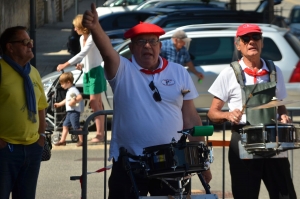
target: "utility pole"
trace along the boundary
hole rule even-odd
[[[96,7],[100,7],[100,0],[96,0]]]
[[[77,16],[79,12],[78,1],[79,0],[74,0],[75,2],[74,1],[75,7],[75,16]]]
[[[30,38],[34,41],[36,40],[36,22],[35,24],[36,9],[35,0],[30,0],[30,31],[29,35],[30,33]],[[34,66],[35,68],[36,66],[36,43],[37,42],[33,42],[33,47],[32,51],[34,55],[34,58],[30,60],[30,64]]]
[[[235,10],[233,11],[237,10],[236,3],[238,1],[234,0],[230,0],[230,10]]]
[[[271,24],[273,22],[274,16],[274,0],[268,0],[268,13],[269,23]]]

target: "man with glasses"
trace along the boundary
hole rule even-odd
[[[96,9],[93,3],[90,11],[86,11],[83,20],[83,25],[91,30],[93,39],[99,50],[103,58],[106,77],[111,86],[114,93],[114,112],[112,128],[112,136],[110,146],[109,160],[113,160],[113,165],[111,175],[109,179],[109,199],[136,198],[133,186],[136,183],[140,196],[147,196],[148,193],[153,196],[161,196],[174,195],[174,190],[170,189],[166,184],[159,180],[154,178],[147,178],[138,174],[134,173],[134,179],[135,183],[131,181],[129,176],[123,167],[123,158],[120,154],[119,150],[122,146],[130,154],[134,156],[143,156],[143,149],[146,147],[172,143],[172,139],[178,141],[182,135],[177,132],[183,129],[188,129],[202,124],[201,120],[195,108],[193,101],[198,95],[192,80],[188,73],[181,65],[167,61],[159,56],[161,45],[159,40],[159,36],[165,34],[164,30],[154,24],[140,23],[127,31],[124,36],[131,39],[129,46],[132,53],[131,60],[121,57],[113,48],[109,38],[99,24]],[[208,184],[211,179],[211,172],[209,170],[201,172]],[[204,137],[189,137],[189,141],[204,141]],[[135,167],[138,163],[131,159],[130,166]],[[173,185],[178,186],[177,181],[171,181]]]
[[[204,77],[202,73],[196,70],[192,61],[189,53],[186,47],[185,46],[186,43],[191,42],[191,39],[187,37],[186,33],[182,30],[178,30],[173,34],[171,39],[165,40],[161,42],[162,44],[160,55],[160,56],[165,58],[169,61],[177,63],[182,65],[183,66],[187,66],[190,71],[195,74],[200,82]]]
[[[33,40],[29,38],[26,27],[20,26],[8,28],[0,35],[0,46],[3,53],[0,60],[0,199],[8,199],[11,194],[13,199],[18,198],[26,198],[35,199],[36,189],[43,149],[45,142],[45,136],[44,132],[46,127],[45,114],[45,108],[48,107],[40,76],[38,72],[29,62],[34,56],[32,51],[33,45]]]
[[[290,172],[290,165],[287,157],[278,156],[275,151],[256,151],[257,155],[249,156],[245,157],[244,154],[248,154],[245,149],[241,144],[241,132],[246,125],[253,127],[264,125],[275,125],[274,119],[282,123],[290,123],[291,121],[287,114],[285,106],[278,106],[278,117],[276,114],[275,107],[266,109],[251,110],[251,106],[256,106],[270,102],[275,97],[279,100],[283,99],[287,96],[283,76],[280,68],[274,65],[272,61],[262,59],[261,54],[263,46],[262,32],[259,26],[252,24],[244,24],[239,26],[236,33],[235,42],[236,49],[241,52],[242,57],[238,62],[234,62],[222,71],[217,78],[208,91],[214,96],[208,115],[211,121],[217,123],[222,123],[228,120],[232,125],[232,133],[228,156],[230,167],[232,186],[232,191],[234,199],[258,199],[262,179],[269,193],[271,199],[287,198],[292,199],[296,199],[296,195]],[[229,112],[224,112],[220,109],[228,102]],[[255,135],[259,136],[264,132],[263,128],[258,129]],[[254,138],[249,136],[249,140]]]

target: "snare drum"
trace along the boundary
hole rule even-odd
[[[191,143],[187,142],[184,148],[181,143],[173,143],[167,144],[148,147],[144,149],[143,153],[145,154],[149,168],[148,175],[150,177],[159,177],[164,176],[181,177],[185,174],[190,173],[206,170],[209,168],[209,162],[211,162],[212,156],[212,152],[202,143]]]
[[[241,142],[244,146],[246,150],[251,151],[262,151],[279,150],[283,150],[295,149],[300,148],[300,133],[299,126],[295,125],[287,124],[278,124],[278,145],[277,147],[276,134],[277,136],[276,129],[276,125],[247,126],[243,127],[241,133]]]

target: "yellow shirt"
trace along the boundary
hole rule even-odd
[[[38,110],[43,110],[48,106],[46,98],[39,73],[32,65],[31,67],[31,71],[29,75],[32,81],[35,95],[36,99],[36,108],[37,112],[36,116],[37,122],[33,124],[28,118],[28,112],[26,102],[25,92],[24,85],[24,81],[22,77],[10,66],[2,59],[0,59],[1,76],[0,77],[0,138],[9,143],[15,144],[19,144],[28,145],[36,142],[39,138],[38,127],[39,129],[39,121]]]

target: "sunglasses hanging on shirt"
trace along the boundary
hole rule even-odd
[[[154,83],[152,80],[149,85],[150,89],[154,92],[153,95],[153,99],[157,102],[161,101],[162,99],[160,94],[158,90],[154,84]]]

